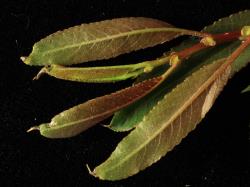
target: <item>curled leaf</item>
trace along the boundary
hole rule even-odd
[[[102,83],[115,82],[128,79],[131,78],[135,78],[144,72],[145,67],[142,65],[143,66],[137,65],[139,66],[132,65],[116,66],[98,67],[84,68],[72,67],[67,67],[55,65],[51,65],[50,67],[45,67],[41,69],[41,70],[36,77],[36,79],[40,77],[43,74],[47,74],[56,78],[66,80],[81,82],[94,83]]]
[[[31,53],[27,58],[23,57],[21,58],[27,65],[49,65],[54,64],[68,66],[66,65],[76,64],[88,61],[106,59],[118,56],[118,55],[160,44],[175,38],[180,35],[186,34],[189,35],[201,36],[202,37],[208,35],[199,32],[176,28],[169,24],[155,19],[139,17],[132,17],[128,18],[120,18],[76,26],[62,31],[57,32],[41,40],[34,45]]]
[[[150,61],[143,62],[141,63],[128,65],[112,66],[83,68],[81,67],[67,67],[56,65],[50,65],[52,66],[42,68],[42,69],[35,78],[39,78],[42,74],[47,74],[54,77],[61,79],[73,81],[93,83],[100,83],[115,82],[128,79],[131,78],[135,78],[141,74],[150,72],[152,69],[165,63],[169,61],[169,57],[163,57],[158,59]]]

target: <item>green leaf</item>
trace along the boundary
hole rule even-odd
[[[107,59],[118,56],[118,55],[145,48],[157,45],[175,38],[180,35],[186,34],[200,36],[208,36],[205,34],[188,30],[175,28],[171,25],[162,21],[149,18],[137,17],[132,17],[130,18],[121,18],[76,26],[62,31],[57,32],[41,40],[34,45],[31,53],[28,58],[22,56],[21,58],[27,65],[49,65],[54,64],[68,66],[66,65],[76,64],[88,61]]]
[[[156,103],[162,99],[164,95],[168,92],[176,85],[186,77],[193,71],[198,68],[199,68],[205,64],[209,64],[217,59],[224,58],[228,56],[240,45],[240,41],[235,41],[208,49],[200,52],[192,56],[184,62],[182,66],[180,71],[175,73],[172,78],[166,81],[149,95],[142,99],[116,113],[115,114],[109,126],[109,128],[115,131],[125,131],[130,130],[136,126],[150,110],[154,107]],[[204,32],[218,33],[230,31],[239,30],[244,26],[250,24],[250,10],[244,11],[219,20],[215,22],[211,25],[204,28]],[[247,64],[250,60],[250,49],[248,48],[238,57],[232,65],[232,75],[237,72]],[[181,44],[180,46],[174,48],[173,51],[178,51],[183,49],[194,44],[195,40],[189,39]],[[154,70],[151,74],[144,74],[143,79],[150,78],[159,72],[158,69],[156,73]],[[162,69],[159,71],[163,71]]]
[[[187,78],[169,93],[165,95],[163,99],[157,103],[132,132],[120,142],[115,150],[107,160],[96,168],[90,173],[95,176],[105,180],[120,180],[135,174],[157,161],[175,146],[180,143],[183,138],[187,136],[205,116],[212,106],[215,100],[226,84],[228,80],[234,73],[232,73],[232,65],[242,52],[250,48],[250,36],[247,36],[244,42],[225,59],[220,59],[197,70]]]
[[[93,171],[93,174],[101,179],[108,180],[119,180],[135,174],[158,160],[168,152],[186,136],[190,131],[194,129],[196,125],[205,115],[212,105],[215,99],[229,78],[231,69],[225,66],[224,59],[215,62],[200,69],[194,73],[180,84],[168,94],[159,102],[154,107],[144,118],[132,132],[120,142],[115,150],[107,160]]]
[[[241,93],[243,93],[250,92],[250,86],[249,84],[246,88],[241,91]]]
[[[249,23],[250,10],[245,10],[231,15],[227,17],[222,18],[217,21],[216,21],[211,25],[204,27],[204,29],[202,31],[215,34],[216,33],[222,33],[227,32],[234,31],[238,29],[241,30],[242,27],[250,24]]]
[[[246,10],[235,14],[233,14],[228,17],[220,19],[217,21],[213,23],[213,25],[205,27],[202,31],[204,32],[213,33],[217,33],[228,32],[236,30],[240,30],[245,26],[250,25],[250,10]],[[246,66],[249,60],[249,55],[250,49],[246,49],[241,55],[232,65],[232,74],[234,74]],[[232,53],[231,52],[241,43],[238,41],[234,42],[232,42],[227,48],[228,52]],[[229,54],[223,51],[221,55],[220,53],[219,55],[228,56]]]
[[[169,62],[169,58],[167,57],[163,57],[158,59],[150,61],[146,61],[141,63],[128,65],[113,66],[97,67],[86,68],[76,67],[67,67],[56,65],[50,65],[52,66],[42,68],[42,69],[35,78],[37,79],[43,74],[47,74],[54,77],[61,79],[73,81],[93,83],[102,83],[115,82],[128,79],[131,78],[135,78],[141,74],[150,72],[154,68]]]
[[[49,138],[62,138],[71,137],[76,135],[80,133],[94,125],[110,116],[115,112],[120,109],[132,103],[141,98],[150,92],[160,84],[164,77],[160,76],[155,78],[144,81],[133,86],[116,92],[109,95],[107,95],[90,100],[82,104],[73,107],[57,115],[52,119],[50,123],[42,124],[40,126],[36,126],[29,129],[28,132],[34,130],[39,130],[42,135]]]

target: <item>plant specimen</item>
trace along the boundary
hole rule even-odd
[[[173,149],[202,120],[227,82],[234,74],[247,65],[250,60],[250,11],[246,10],[222,19],[204,28],[201,32],[177,28],[165,22],[149,18],[138,17],[122,18],[81,25],[57,32],[41,40],[34,45],[31,54],[27,57],[21,57],[24,63],[33,66],[44,66],[35,78],[38,79],[41,75],[46,74],[61,79],[73,81],[93,83],[107,83],[120,81],[132,78],[137,80],[133,85],[111,94],[93,99],[64,111],[52,118],[51,122],[32,127],[27,131],[39,130],[42,135],[49,138],[65,138],[74,136],[95,125],[107,118],[114,115],[108,128],[117,132],[132,130],[119,144],[107,160],[92,171],[88,169],[91,174],[103,180],[119,180],[134,175],[157,161],[169,151]],[[128,65],[85,67],[68,66],[90,61],[108,59],[126,53],[163,43],[183,35],[192,36],[157,59]],[[249,87],[244,90],[249,91]]]

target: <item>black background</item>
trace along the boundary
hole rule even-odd
[[[249,186],[249,103],[249,95],[239,93],[242,89],[250,83],[250,67],[245,68],[231,80],[217,100],[214,106],[199,126],[179,145],[158,162],[147,169],[128,179],[116,182],[109,182],[101,181],[89,175],[85,166],[86,162],[92,168],[106,159],[125,134],[117,134],[99,125],[74,138],[58,140],[47,139],[34,132],[27,135],[26,130],[31,126],[46,122],[57,113],[63,110],[94,97],[106,94],[129,85],[130,81],[114,84],[83,84],[58,80],[46,76],[37,81],[31,80],[40,68],[28,66],[20,62],[19,57],[23,55],[28,55],[34,43],[45,36],[58,30],[83,23],[91,22],[118,17],[141,16],[156,18],[166,21],[180,27],[197,30],[220,18],[250,7],[250,1],[200,1],[196,0],[188,1],[164,0],[139,1],[119,0],[110,1],[104,0],[60,1],[5,1],[1,0],[0,17],[0,86],[1,90],[0,99],[0,186],[10,185],[41,186],[188,186]],[[167,49],[168,45],[141,51],[110,60],[115,64],[123,64],[146,59],[151,59],[158,56]],[[104,60],[103,64],[110,62]]]

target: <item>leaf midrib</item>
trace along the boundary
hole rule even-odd
[[[147,33],[154,32],[166,32],[170,31],[175,32],[184,32],[187,30],[175,28],[151,28],[149,29],[143,29],[132,31],[121,33],[119,33],[114,35],[106,36],[108,37],[103,37],[88,41],[84,41],[76,44],[67,45],[63,47],[57,48],[47,51],[45,51],[43,55],[45,56],[51,53],[55,53],[56,52],[65,50],[71,48],[78,48],[84,45],[94,44],[97,43],[101,42],[115,39],[120,37],[129,36],[127,37],[134,35]]]
[[[112,109],[113,110],[106,111],[102,113],[98,114],[94,116],[90,116],[84,119],[77,120],[72,122],[67,123],[63,125],[50,126],[50,128],[57,129],[66,127],[66,128],[70,126],[76,125],[82,123],[93,120],[93,119],[113,114],[118,108],[122,108],[125,107],[131,103],[126,103],[122,105],[120,105],[118,106]],[[136,97],[133,101],[133,102],[138,100],[139,99],[143,97],[157,87],[162,81],[162,80],[162,79],[158,81],[160,82],[158,82],[150,89],[146,92],[141,95],[139,96],[141,97]],[[52,119],[53,120],[49,123],[47,124],[52,124],[50,123],[54,120]],[[112,95],[111,93],[110,97]],[[110,112],[111,114],[109,114]]]
[[[205,89],[211,85],[215,81],[222,71],[226,69],[228,65],[229,64],[222,64],[210,77],[207,81],[205,81],[201,87],[190,97],[189,98],[178,111],[174,114],[170,118],[166,123],[166,124],[170,124],[175,120],[176,120],[179,115],[183,113],[186,108],[190,106],[197,97],[205,91]],[[119,161],[118,164],[115,165],[110,167],[105,171],[109,171],[117,167],[122,163],[123,163],[133,156],[133,155],[137,154],[137,152],[141,150],[163,131],[163,130],[169,126],[170,125],[164,126],[163,124],[163,127],[159,128],[159,130],[155,131],[157,132],[153,134],[152,138],[151,138],[147,140],[143,144],[133,151],[129,152],[132,153],[124,157],[125,159]]]

